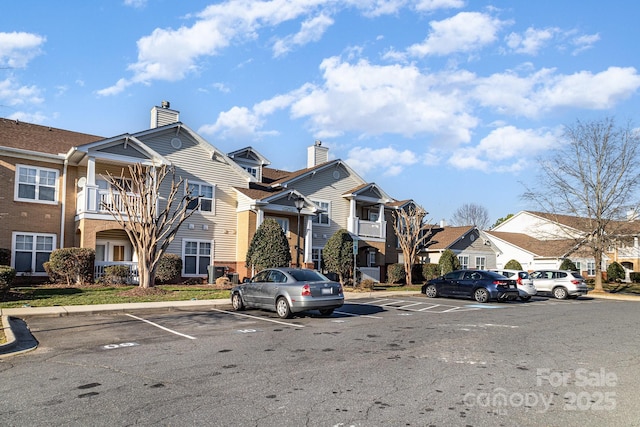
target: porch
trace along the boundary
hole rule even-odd
[[[94,265],[94,280],[97,281],[105,277],[106,276],[105,269],[110,266],[121,265],[128,267],[128,274],[126,278],[126,283],[131,284],[139,284],[138,267],[137,262],[125,261],[96,261]]]

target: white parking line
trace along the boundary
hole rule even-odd
[[[365,317],[379,319],[384,319],[381,317],[371,315],[361,314],[357,314],[339,311],[334,311],[334,313],[337,313],[343,315],[355,317]]]
[[[256,316],[246,314],[233,311],[229,311],[212,308],[211,310],[222,313],[230,314],[238,316],[252,318],[252,319],[261,320],[265,321],[284,325],[289,326],[304,328],[304,326],[299,324],[290,323],[279,321],[272,319]]]
[[[420,311],[424,311],[432,309],[438,307],[440,307],[440,304],[436,304],[431,306],[430,306],[417,310]]]
[[[424,304],[421,302],[416,302],[418,303],[414,303],[406,305],[399,307],[397,308],[402,309],[406,309],[406,308],[414,306]]]
[[[184,334],[178,332],[165,327],[150,321],[133,315],[131,314],[126,313],[124,314],[128,316],[135,319],[149,324],[166,331],[189,339],[195,340],[197,338]]]

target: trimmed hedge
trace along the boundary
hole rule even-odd
[[[106,283],[113,284],[125,284],[129,282],[130,274],[130,270],[128,265],[112,265],[104,267],[104,276],[103,278]]]
[[[52,251],[48,265],[49,272],[54,274],[49,277],[53,280],[60,277],[67,281],[67,285],[78,284],[93,283],[94,274],[95,250],[87,248],[63,248]]]
[[[405,272],[404,265],[398,263],[396,264],[392,264],[388,266],[387,271],[387,281],[390,283],[399,283],[405,280],[406,277]]]
[[[7,265],[0,265],[0,292],[5,293],[13,286],[13,283],[16,276],[16,271],[11,267]]]
[[[0,265],[4,265],[6,266],[10,265],[11,256],[11,252],[10,249],[2,248],[0,248]]]
[[[438,264],[432,263],[428,263],[426,264],[422,264],[422,274],[425,281],[427,281],[435,278],[439,276],[440,274],[440,269]]]
[[[166,253],[161,256],[156,272],[156,282],[161,283],[168,283],[173,281],[176,279],[181,277],[182,267],[182,259],[179,255],[175,254]]]

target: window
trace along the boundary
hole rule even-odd
[[[253,176],[257,178],[258,176],[258,168],[254,167],[244,166],[243,169],[244,169],[248,172]]]
[[[468,269],[469,267],[469,257],[460,255],[459,257],[458,255],[458,259],[460,263],[460,268],[463,269]]]
[[[372,251],[368,252],[368,257],[367,264],[368,262],[368,267],[372,267],[376,266],[376,253],[375,251]]]
[[[213,212],[214,204],[214,186],[202,183],[188,182],[189,187],[188,188],[192,191],[191,195],[193,198],[188,205],[188,209],[193,210],[198,206],[198,202],[200,202],[198,209],[203,212]]]
[[[211,253],[212,243],[208,241],[185,241],[183,249],[184,259],[184,275],[204,275],[208,273],[208,267],[211,263]]]
[[[55,170],[29,166],[16,165],[15,196],[15,200],[20,201],[24,201],[48,203],[55,203],[57,200],[57,182],[59,171]]]
[[[273,217],[266,217],[275,220],[281,227],[286,236],[289,237],[289,220],[285,218]]]
[[[45,275],[46,273],[43,264],[48,261],[51,253],[55,247],[56,235],[21,233],[13,233],[13,238],[12,247],[14,255],[14,267],[17,273],[33,273],[37,275]]]
[[[582,271],[581,267],[581,263],[579,262],[574,262],[574,263],[576,267],[576,271],[580,272]]]
[[[476,269],[483,270],[485,269],[486,265],[486,257],[482,257],[478,256],[475,258]]]
[[[323,249],[321,248],[312,248],[312,254],[311,252],[312,260],[312,261],[314,265],[314,269],[319,271],[322,270],[322,255]]]
[[[323,211],[314,216],[312,221],[314,224],[325,225],[329,225],[330,211],[330,204],[329,202],[313,200],[317,207]]]
[[[587,264],[587,275],[590,276],[595,276],[595,262],[593,261],[588,261]]]

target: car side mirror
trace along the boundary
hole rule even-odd
[[[245,279],[244,277],[242,283],[250,283],[251,279],[250,281],[250,278],[245,277]]]

